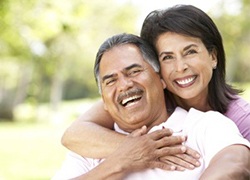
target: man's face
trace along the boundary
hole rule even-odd
[[[135,45],[129,44],[116,46],[103,54],[100,65],[100,81],[105,109],[109,111],[109,112],[115,120],[119,127],[128,132],[146,125],[150,127],[158,123],[159,119],[161,122],[166,120],[166,111],[163,90],[165,88],[165,84],[161,81],[159,76],[147,62],[145,62],[139,50]]]

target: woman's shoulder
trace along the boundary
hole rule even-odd
[[[241,97],[238,97],[230,103],[227,111],[224,115],[231,119],[238,127],[240,131],[244,138],[248,139],[250,142],[250,103]]]
[[[238,111],[241,111],[243,114],[243,112],[248,113],[250,113],[250,103],[246,100],[239,96],[236,96],[234,100],[231,101],[228,107],[227,113]]]
[[[227,112],[224,115],[231,119],[237,124],[240,122],[245,121],[249,121],[250,117],[250,103],[241,97],[240,96],[236,96],[236,98],[230,102]]]

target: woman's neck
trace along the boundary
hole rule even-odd
[[[187,99],[183,99],[179,97],[175,97],[175,99],[177,103],[177,105],[181,107],[186,110],[189,110],[190,108],[194,108],[201,111],[205,112],[213,109],[209,106],[208,101],[206,97],[197,98]]]

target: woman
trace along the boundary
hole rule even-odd
[[[244,100],[237,95],[240,91],[233,88],[225,82],[225,66],[226,62],[222,38],[217,28],[212,19],[199,9],[192,6],[178,6],[169,10],[155,11],[151,12],[145,19],[141,32],[141,37],[150,43],[154,48],[158,55],[161,66],[161,73],[163,78],[167,84],[167,89],[174,95],[174,99],[178,106],[180,106],[187,110],[193,107],[202,111],[214,110],[218,111],[231,119],[235,122],[244,138],[250,140],[250,105]],[[204,58],[204,51],[212,58],[212,65],[206,69],[207,63],[198,58]],[[194,44],[189,49],[185,49],[187,44]],[[175,49],[179,46],[179,51]],[[180,45],[181,41],[184,45]],[[197,46],[197,41],[200,41]],[[182,56],[181,59],[177,57]],[[177,105],[173,103],[174,107]]]
[[[167,84],[167,88],[174,96],[174,98],[178,105],[188,110],[191,107],[204,111],[213,110],[218,111],[233,120],[239,128],[242,135],[250,141],[250,105],[244,100],[237,95],[239,91],[234,89],[225,82],[225,65],[226,63],[224,49],[221,36],[216,26],[208,15],[199,9],[192,6],[178,6],[172,9],[160,11],[154,11],[149,14],[145,20],[141,32],[141,37],[149,42],[154,48],[156,52],[160,55],[159,60],[161,64],[162,77]],[[179,35],[184,36],[200,40],[205,47],[210,56],[214,56],[214,62],[213,71],[211,74],[211,66],[208,72],[199,72],[205,74],[201,78],[198,72],[198,76],[193,76],[187,79],[188,84],[181,84],[176,81],[176,78],[183,81],[179,76],[183,77],[192,69],[197,68],[201,71],[200,62],[194,62],[194,60],[185,55],[181,62],[183,66],[180,73],[178,67],[180,60],[172,61],[179,54],[174,50],[179,43],[180,42],[174,44],[169,41],[175,39]],[[201,55],[200,49],[195,48],[191,48],[186,52]],[[163,52],[168,51],[168,47],[174,51],[169,55],[167,53],[167,58],[172,60],[165,61],[166,57]],[[178,74],[173,74],[174,69],[178,71]],[[170,38],[166,38],[170,33],[172,33]],[[203,81],[201,85],[199,81]]]
[[[141,36],[150,43],[158,54],[161,65],[161,73],[164,80],[166,81],[167,87],[171,93],[166,92],[168,103],[174,93],[174,98],[172,98],[170,112],[178,105],[188,110],[191,106],[203,111],[214,110],[222,113],[234,121],[239,128],[244,137],[250,140],[250,105],[241,98],[237,96],[238,91],[230,87],[225,81],[225,56],[221,36],[212,20],[202,11],[192,6],[179,6],[161,11],[155,11],[149,14],[142,27]],[[65,132],[62,142],[65,146],[81,155],[89,157],[100,158],[105,157],[115,150],[125,137],[113,131],[109,130],[113,128],[113,122],[109,115],[103,108],[102,102],[98,102],[78,120],[73,123],[69,129]],[[172,42],[178,46],[177,51],[168,41]],[[204,56],[206,58],[205,65],[202,61]],[[176,42],[181,41],[181,46]],[[178,38],[178,41],[173,41]]]

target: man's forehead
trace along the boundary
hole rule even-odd
[[[136,64],[139,66],[145,66],[147,63],[144,59],[139,49],[134,45],[128,44],[124,44],[126,45],[122,45],[114,47],[108,51],[103,54],[100,64],[100,72],[114,70],[118,71],[122,71],[126,69],[131,66],[131,65]]]

